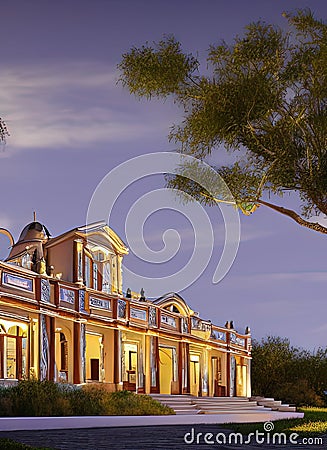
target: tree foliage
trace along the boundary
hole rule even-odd
[[[264,22],[250,23],[242,36],[236,36],[232,44],[224,42],[210,47],[207,59],[207,69],[201,75],[199,62],[195,56],[183,52],[181,45],[173,36],[164,37],[159,43],[132,49],[123,56],[119,65],[121,81],[135,96],[149,98],[153,96],[163,98],[170,96],[183,111],[182,123],[173,125],[169,138],[178,144],[180,152],[204,159],[213,152],[238,151],[236,163],[229,166],[218,166],[214,168],[224,179],[230,188],[238,206],[247,214],[262,204],[290,217],[300,224],[327,234],[327,228],[306,220],[313,215],[327,212],[327,24],[315,18],[309,10],[299,10],[293,14],[284,13],[288,31]],[[264,199],[271,193],[282,196],[288,191],[297,192],[302,202],[301,214],[271,203]],[[215,204],[216,200],[208,192],[204,196],[199,187],[189,183],[181,170],[180,175],[168,180],[171,186],[199,196],[203,202]]]
[[[9,136],[9,133],[6,125],[4,121],[0,118],[0,142],[5,142],[7,136]]]
[[[293,403],[299,405],[309,405],[322,406],[326,397],[323,392],[327,390],[327,348],[321,348],[312,352],[291,346],[290,341],[284,338],[270,336],[258,342],[254,340],[252,351],[252,382],[253,394],[280,399],[289,403]]]

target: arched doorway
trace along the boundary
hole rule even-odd
[[[68,327],[65,326],[61,323],[59,323],[60,326],[56,328],[55,336],[55,380],[63,383],[72,382],[73,373],[72,358],[73,357],[71,339],[71,333]]]
[[[59,377],[59,381],[66,382],[68,381],[68,342],[65,334],[61,331],[60,332],[59,336],[60,342],[60,358]]]
[[[0,334],[0,378],[17,379],[22,379],[27,377],[27,331],[18,325],[9,326],[6,330],[5,326],[1,325]]]

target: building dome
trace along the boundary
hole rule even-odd
[[[34,221],[25,226],[21,233],[17,243],[39,241],[45,241],[49,239],[50,234],[48,230],[44,225],[39,222]]]
[[[22,259],[25,255],[29,255],[29,258],[37,262],[41,261],[44,255],[43,246],[49,240],[50,234],[48,230],[44,225],[37,221],[33,221],[24,227],[17,242],[12,246],[10,253],[6,261],[15,261],[18,265],[23,264]]]

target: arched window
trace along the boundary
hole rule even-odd
[[[60,352],[61,354],[60,359],[60,363],[61,367],[60,370],[61,372],[65,372],[67,375],[68,369],[68,343],[64,333],[60,332]]]
[[[29,253],[27,253],[23,255],[21,259],[21,263],[22,267],[29,269],[31,269],[31,258]]]

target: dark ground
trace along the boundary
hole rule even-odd
[[[314,450],[318,449],[322,450],[327,448],[327,436],[322,437],[324,440],[322,445],[312,445],[301,443],[299,438],[298,445],[264,445],[253,442],[249,444],[238,445],[232,444],[218,444],[215,440],[217,433],[223,433],[224,430],[216,425],[211,424],[209,425],[196,425],[160,426],[104,428],[53,430],[0,432],[0,438],[7,437],[26,444],[60,450],[103,450],[107,449],[120,450],[143,450],[150,449],[154,450],[159,449],[163,450],[170,449],[176,450],[189,448],[198,449],[226,449],[230,450],[243,448],[252,449],[286,449],[310,449]],[[195,433],[194,442],[188,444],[184,442],[185,433],[189,433],[193,427]],[[204,443],[204,437],[205,433],[212,433],[213,437],[207,436],[209,441],[213,441],[216,443]],[[195,442],[197,433],[203,433],[199,438],[199,443]],[[228,431],[224,431],[228,442]],[[189,440],[192,440],[190,435],[188,435]]]

